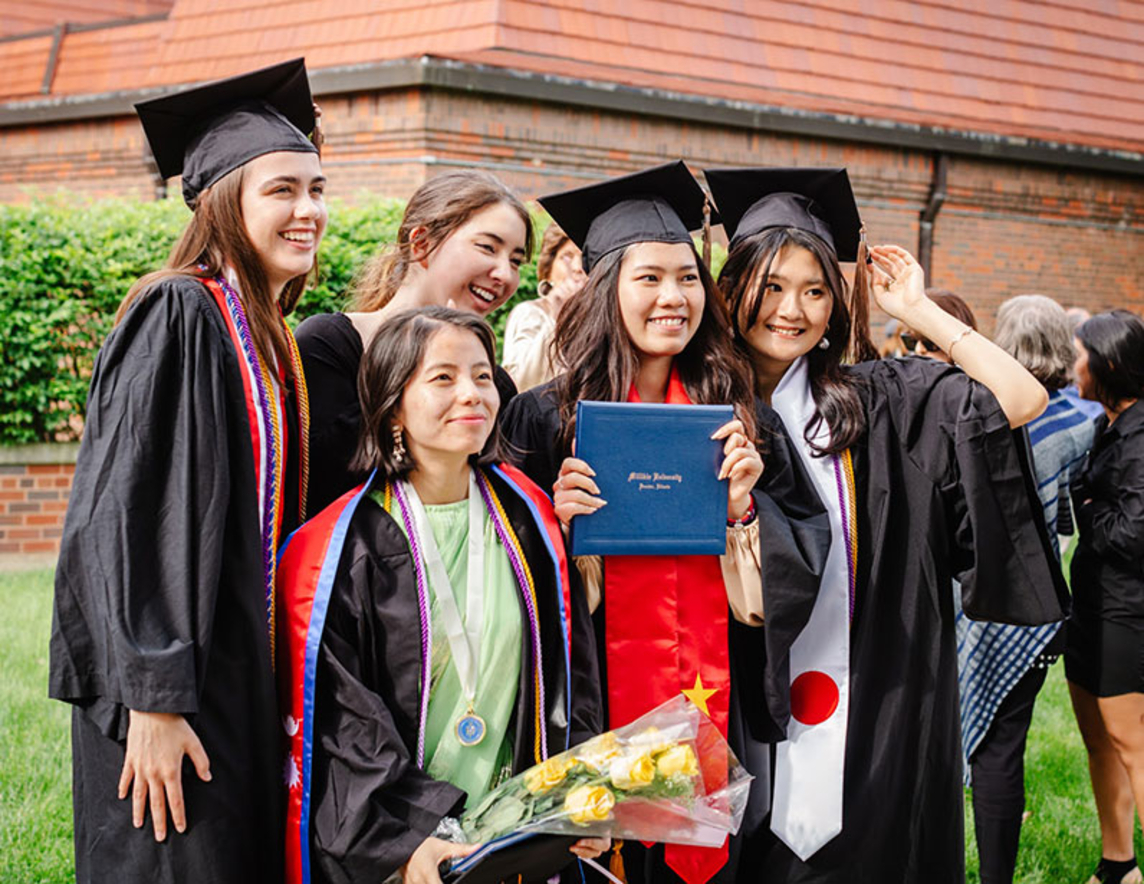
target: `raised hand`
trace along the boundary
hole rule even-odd
[[[879,307],[889,315],[910,325],[909,319],[913,312],[926,302],[924,272],[912,255],[904,249],[895,245],[882,245],[873,247],[868,251],[873,263],[871,269],[871,287]]]

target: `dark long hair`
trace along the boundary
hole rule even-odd
[[[719,279],[728,300],[736,345],[749,357],[750,347],[745,334],[758,320],[771,268],[776,257],[787,246],[803,248],[813,253],[820,265],[833,303],[826,334],[830,344],[825,350],[815,346],[807,353],[808,377],[817,413],[804,430],[804,437],[820,455],[838,454],[855,443],[866,430],[866,417],[860,394],[860,380],[843,368],[843,362],[856,362],[879,358],[869,338],[868,309],[868,288],[864,242],[860,247],[854,290],[847,285],[834,250],[815,234],[796,228],[784,227],[768,229],[743,239],[731,248]],[[826,445],[820,446],[811,441],[823,420],[827,424],[830,438]]]
[[[565,455],[570,453],[575,434],[575,408],[580,399],[625,402],[639,369],[639,355],[631,341],[621,315],[618,298],[620,268],[627,249],[620,249],[604,256],[594,265],[580,294],[564,306],[557,321],[553,344],[557,363],[568,368],[556,381],[561,423],[560,444]],[[703,262],[695,254],[698,273],[705,295],[705,307],[697,330],[673,363],[689,396],[696,404],[731,404],[747,431],[748,438],[755,439],[755,423],[749,365],[733,346],[729,318],[723,296]]]
[[[139,279],[130,289],[117,310],[115,324],[119,323],[135,300],[153,285],[165,279],[180,276],[202,279],[223,275],[228,266],[236,273],[239,291],[259,357],[265,365],[274,365],[272,357],[292,376],[293,357],[279,313],[284,316],[293,311],[310,278],[316,279],[319,265],[316,258],[310,271],[287,282],[276,301],[269,295],[269,284],[260,256],[247,235],[241,208],[241,198],[246,166],[241,166],[217,181],[197,196],[191,220],[173,247],[163,268]]]
[[[1088,369],[1094,383],[1098,401],[1112,410],[1124,399],[1138,399],[1144,397],[1144,320],[1128,310],[1117,309],[1092,316],[1076,329],[1075,335],[1088,353]]]
[[[408,456],[398,459],[393,434],[393,416],[401,404],[405,389],[421,364],[429,341],[447,325],[471,332],[479,339],[492,367],[496,365],[495,340],[491,328],[475,314],[438,306],[402,310],[383,324],[364,353],[358,377],[358,391],[362,409],[362,418],[357,450],[350,466],[351,471],[365,473],[375,469],[389,480],[399,479],[410,473],[416,464]],[[501,437],[495,418],[493,428],[481,452],[469,459],[471,463],[483,465],[503,460]]]

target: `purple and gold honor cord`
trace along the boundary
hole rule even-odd
[[[547,739],[544,712],[544,694],[539,623],[534,582],[516,535],[494,490],[480,470],[476,470],[477,483],[499,541],[506,551],[524,601],[529,621],[535,703],[535,753],[537,763],[547,758]],[[417,587],[421,632],[421,665],[422,671],[417,752],[416,759],[418,767],[423,768],[429,700],[432,645],[432,634],[428,582],[426,576],[423,556],[411,516],[409,504],[400,482],[386,484],[383,494],[383,507],[392,514],[392,503],[396,502],[410,545]]]
[[[856,507],[856,486],[851,451],[847,449],[834,458],[834,469],[839,503],[842,516],[842,525],[848,569],[849,605],[849,616],[852,623],[855,608],[857,552],[858,541]]]

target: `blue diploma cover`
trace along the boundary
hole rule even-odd
[[[575,516],[571,522],[571,551],[573,555],[722,555],[726,548],[727,481],[717,479],[724,441],[710,439],[711,434],[734,417],[731,405],[678,405],[582,401],[577,404],[576,455],[596,472],[594,480],[608,504],[592,514]]]

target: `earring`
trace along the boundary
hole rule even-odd
[[[822,339],[818,342],[817,347],[822,350],[827,350],[830,346],[830,342],[828,338],[824,335]]]
[[[392,428],[392,432],[394,447],[394,456],[397,462],[402,462],[406,459],[407,453],[404,443],[403,436],[403,432],[400,426],[395,424]]]

